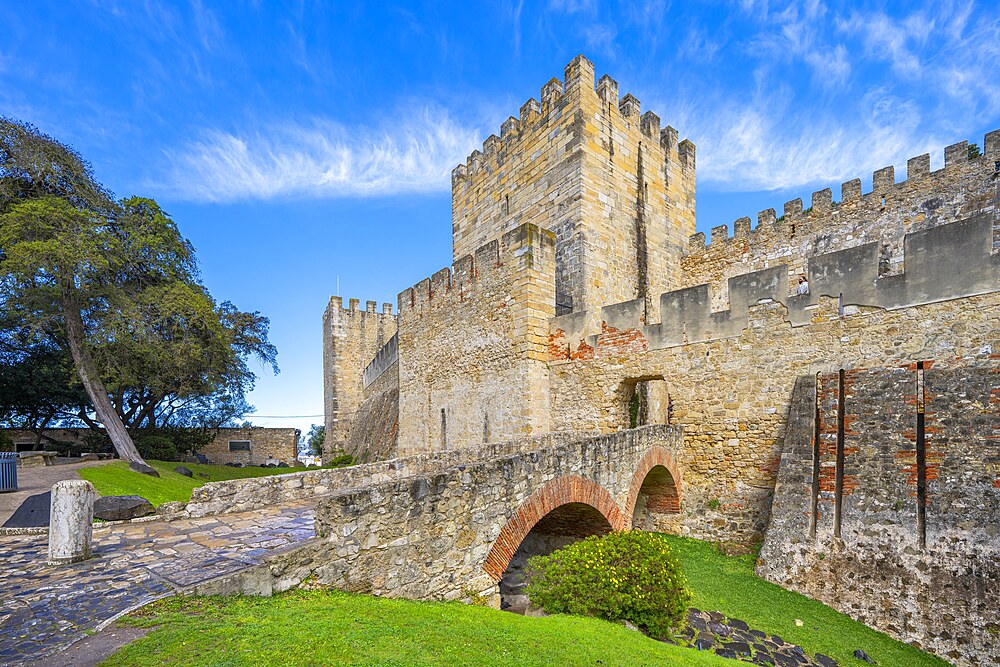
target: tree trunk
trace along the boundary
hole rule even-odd
[[[67,337],[74,362],[83,385],[93,404],[98,419],[102,422],[109,437],[120,458],[130,462],[145,463],[135,446],[116,410],[112,404],[84,340],[85,334],[80,308],[70,291],[74,288],[63,286],[63,303]]]

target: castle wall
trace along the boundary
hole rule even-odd
[[[871,243],[879,260],[877,272],[880,277],[897,274],[904,269],[904,234],[928,229],[982,212],[996,211],[999,205],[995,162],[1000,158],[1000,130],[986,134],[982,158],[968,159],[968,142],[959,142],[945,149],[945,167],[931,172],[929,153],[908,160],[906,179],[896,183],[893,166],[873,172],[873,191],[863,194],[860,178],[845,182],[840,189],[840,202],[835,202],[830,188],[813,193],[809,207],[804,210],[801,198],[785,203],[781,216],[777,218],[773,208],[758,212],[756,225],[752,230],[749,216],[735,221],[732,232],[726,225],[713,226],[708,245],[704,233],[692,235],[687,253],[681,261],[684,287],[705,284],[711,285],[711,302],[714,310],[724,309],[728,300],[727,281],[730,277],[782,265],[786,266],[783,293],[794,295],[798,275],[808,272],[808,257]],[[1000,223],[994,215],[995,247],[1000,246]]]
[[[398,371],[400,392],[398,455],[466,446],[549,431],[547,348],[548,321],[555,313],[555,239],[552,233],[526,223],[458,261],[452,269],[445,269],[399,295]]]
[[[248,427],[250,428],[220,428],[212,441],[196,450],[206,456],[213,463],[241,463],[251,465],[259,465],[270,459],[276,459],[287,463],[298,459],[298,440],[300,432],[294,428]],[[250,450],[230,450],[231,441],[250,442]]]
[[[500,137],[492,136],[453,172],[453,245],[455,260],[520,224],[531,223],[556,233],[556,287],[559,312],[586,309],[631,298],[644,298],[680,286],[679,259],[694,228],[695,147],[688,141],[678,142],[676,129],[660,127],[660,119],[650,111],[640,116],[640,102],[630,94],[618,99],[618,83],[605,75],[595,89],[593,64],[581,56],[566,66],[565,80],[552,79],[542,90],[541,103],[531,99],[522,106],[519,118],[510,117],[502,126]],[[652,297],[648,307],[656,309]]]
[[[995,441],[1000,430],[1000,361],[983,367],[939,369],[936,363],[887,369],[852,369],[839,373],[800,378],[789,416],[789,425],[778,474],[771,521],[756,570],[761,576],[827,603],[903,641],[912,642],[960,664],[994,664],[1000,661],[1000,650],[988,629],[1000,626],[1000,514],[1000,462]]]
[[[345,450],[351,453],[359,463],[390,459],[395,456],[399,426],[399,384],[398,361],[396,343],[397,337],[393,335],[366,370],[365,378],[372,381],[364,389],[362,402],[356,412]],[[385,364],[391,358],[391,363]]]
[[[364,370],[396,332],[397,323],[390,304],[383,304],[382,313],[376,312],[376,302],[368,300],[365,310],[360,310],[358,299],[351,299],[348,308],[343,308],[342,299],[336,296],[331,298],[323,317],[324,405],[326,442],[324,449],[324,456],[340,450],[347,451],[348,444],[355,415],[364,398]]]
[[[987,136],[985,160],[967,160],[967,150],[949,149],[946,168],[926,179],[938,178],[938,186],[909,197],[912,210],[935,211],[935,226],[903,235],[899,271],[880,273],[879,242],[853,237],[854,245],[807,257],[804,264],[810,275],[810,294],[788,296],[788,266],[774,260],[752,272],[727,279],[728,310],[713,309],[710,284],[697,285],[661,294],[661,323],[644,319],[641,299],[602,307],[598,318],[579,311],[552,319],[549,340],[552,428],[614,431],[628,426],[627,401],[635,381],[663,377],[673,405],[675,420],[685,425],[688,446],[684,465],[693,496],[678,530],[725,539],[759,537],[765,525],[792,387],[796,376],[838,368],[887,366],[933,360],[940,366],[978,366],[1000,349],[997,318],[1000,283],[1000,249],[996,244],[1000,218],[1000,180],[993,175],[1000,148],[997,132]],[[831,213],[824,221],[830,233],[838,230],[841,218]]]
[[[899,365],[934,360],[936,367],[984,367],[993,363],[1000,348],[1000,329],[997,325],[1000,292],[986,294],[894,310],[859,307],[840,317],[837,300],[823,297],[811,312],[811,324],[794,328],[787,318],[787,309],[777,301],[749,306],[747,326],[736,336],[650,350],[647,342],[618,334],[613,340],[623,346],[619,353],[598,341],[596,355],[550,363],[552,429],[613,431],[628,427],[626,386],[638,379],[663,377],[673,404],[673,422],[685,426],[685,450],[683,456],[685,503],[674,531],[717,540],[759,540],[770,516],[770,500],[781,450],[795,377],[843,368]]]

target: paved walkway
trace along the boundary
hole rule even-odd
[[[127,610],[172,593],[181,588],[258,564],[267,553],[314,537],[313,502],[303,501],[261,511],[182,520],[124,524],[94,530],[95,557],[83,563],[60,567],[46,566],[47,544],[46,535],[0,536],[0,665],[17,664],[46,657],[70,645],[103,622]]]
[[[6,521],[28,496],[48,492],[56,482],[71,479],[79,479],[77,471],[83,468],[111,463],[111,460],[99,461],[77,461],[73,463],[60,463],[50,466],[40,466],[17,469],[18,481],[18,491],[0,493],[0,526]]]

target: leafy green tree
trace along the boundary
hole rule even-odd
[[[151,199],[133,198],[118,202],[94,179],[91,168],[76,152],[25,123],[0,117],[0,308],[12,329],[67,351],[92,408],[122,459],[143,461],[126,428],[153,427],[192,420],[200,408],[219,418],[219,425],[242,416],[249,409],[243,397],[256,380],[247,363],[254,355],[276,370],[276,350],[267,340],[268,321],[257,313],[243,313],[227,302],[218,306],[199,282],[193,249],[170,219]]]
[[[306,436],[309,447],[314,456],[322,457],[325,438],[325,425],[317,425],[313,424]]]

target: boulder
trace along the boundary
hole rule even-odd
[[[173,472],[180,474],[187,477],[193,477],[193,472],[188,468],[181,465],[177,465],[173,470]]]
[[[94,504],[94,517],[104,520],[111,521],[127,520],[149,515],[155,511],[150,502],[140,496],[132,495],[128,496],[106,496],[98,498]]]
[[[149,466],[138,462],[133,461],[129,463],[129,468],[134,471],[151,476],[156,477],[160,477],[159,473],[156,470]]]
[[[282,461],[278,463],[276,467],[279,468],[290,468],[289,464],[283,461]]]
[[[3,528],[24,528],[49,526],[50,520],[51,492],[33,495],[25,499],[8,520],[3,524]]]

